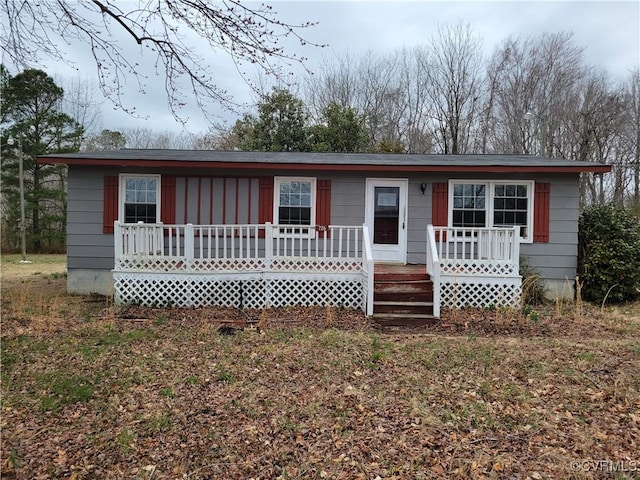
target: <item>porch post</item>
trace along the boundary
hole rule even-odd
[[[271,262],[273,250],[273,230],[271,222],[265,222],[265,258],[264,262],[266,271],[271,271]]]
[[[189,223],[185,227],[184,251],[186,268],[189,272],[192,268],[192,264],[194,259],[194,228],[193,224]]]
[[[520,244],[520,226],[513,226],[514,231],[513,234],[514,235],[513,244],[513,261],[518,268],[516,274],[518,273],[519,267]]]
[[[440,318],[440,305],[441,301],[440,296],[441,283],[440,276],[440,266],[432,265],[433,271],[431,275],[431,279],[433,288],[433,314],[434,318]]]
[[[114,267],[117,269],[120,263],[120,259],[123,254],[123,237],[120,223],[117,219],[114,223]]]

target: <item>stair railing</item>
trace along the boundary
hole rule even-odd
[[[440,318],[440,283],[441,263],[438,253],[434,225],[428,224],[426,232],[426,266],[427,274],[429,275],[433,285],[433,314],[434,318]]]
[[[363,274],[366,275],[366,309],[365,311],[367,316],[373,315],[374,299],[374,264],[371,246],[371,241],[369,231],[367,225],[363,223],[363,250],[364,254],[362,259],[363,263]]]

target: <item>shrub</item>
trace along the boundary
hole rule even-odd
[[[530,264],[527,257],[521,256],[520,259],[519,273],[522,278],[522,305],[539,305],[545,302],[545,290],[540,273],[532,266]]]
[[[640,296],[640,222],[630,210],[613,205],[597,205],[586,208],[579,218],[579,238],[578,273],[583,283],[582,294],[585,300],[601,303],[605,301],[616,303],[637,300]]]

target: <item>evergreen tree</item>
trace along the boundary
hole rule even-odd
[[[332,104],[323,109],[322,123],[311,127],[312,148],[314,151],[337,152],[345,153],[354,152],[362,152],[367,151],[370,147],[370,140],[365,126],[364,117],[357,114],[353,108],[349,107],[343,107],[337,104]]]
[[[303,102],[297,98],[287,90],[274,88],[271,94],[267,94],[258,105],[258,118],[246,114],[243,119],[237,121],[232,132],[238,136],[239,145],[242,150],[269,151],[309,151],[309,131],[307,125],[308,116],[305,111]]]
[[[68,115],[59,110],[64,91],[42,70],[27,70],[13,77],[3,68],[1,74],[0,91],[2,119],[2,168],[3,214],[3,242],[6,247],[14,246],[19,235],[20,220],[19,181],[18,175],[20,154],[23,160],[27,241],[27,248],[35,252],[64,250],[66,216],[66,167],[61,165],[44,165],[35,163],[36,156],[51,153],[66,153],[79,151],[84,128]],[[9,136],[17,140],[13,149],[6,144]]]

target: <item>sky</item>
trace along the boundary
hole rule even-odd
[[[292,23],[310,21],[319,23],[303,31],[304,37],[311,42],[329,45],[324,48],[309,46],[303,48],[293,41],[285,45],[308,58],[307,67],[313,71],[326,59],[347,53],[356,58],[370,51],[383,54],[426,43],[440,25],[468,24],[480,38],[486,55],[490,55],[494,47],[509,36],[525,36],[551,32],[573,32],[576,45],[583,47],[586,63],[606,69],[614,79],[623,79],[640,64],[640,2],[635,1],[434,1],[294,1],[275,0],[270,2],[281,20]],[[145,94],[140,93],[132,81],[126,86],[124,98],[128,105],[134,104],[142,118],[133,117],[104,102],[100,127],[111,129],[145,127],[155,130],[179,130],[184,128],[173,119],[167,107],[161,77],[148,83]],[[205,46],[195,42],[194,47],[211,62],[211,69],[219,86],[229,91],[239,103],[252,103],[255,98],[250,87],[243,82],[230,60],[222,54],[211,55]],[[56,78],[66,79],[76,76],[90,79],[94,71],[89,53],[83,45],[70,45],[67,57],[81,67],[79,72],[63,64],[51,63],[40,67]],[[192,133],[206,132],[208,124],[195,105],[189,104],[182,111],[189,119],[185,128]],[[213,114],[224,121],[233,122],[238,116],[214,106]],[[152,69],[151,58],[140,60],[144,68]]]

